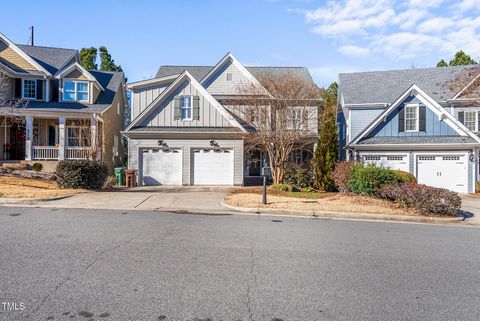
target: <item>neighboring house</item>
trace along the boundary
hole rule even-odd
[[[342,158],[350,159],[409,172],[416,176],[418,183],[445,188],[458,192],[467,193],[475,192],[475,181],[479,179],[478,151],[480,147],[480,139],[478,135],[480,130],[480,108],[478,91],[471,86],[478,86],[475,81],[480,74],[478,67],[466,66],[353,73],[339,74],[339,104],[342,111],[339,115],[340,139]]]
[[[306,68],[288,67],[244,67],[230,52],[214,66],[160,66],[156,78],[128,84],[127,88],[131,93],[131,123],[124,132],[128,140],[128,168],[137,170],[139,185],[243,185],[261,176],[261,169],[267,162],[265,155],[257,155],[254,161],[252,155],[246,155],[244,148],[244,137],[253,130],[251,124],[254,119],[244,120],[232,106],[241,104],[243,97],[240,88],[252,84],[258,84],[261,77],[267,74],[275,77],[290,75],[314,83]],[[311,152],[296,151],[292,158],[298,162],[305,161]],[[316,123],[308,128],[316,135],[318,127]],[[313,107],[312,113],[317,114],[317,107]]]
[[[0,163],[19,161],[26,162],[42,162],[47,170],[53,170],[58,160],[92,158],[101,159],[107,166],[111,173],[114,166],[123,164],[124,152],[124,141],[120,133],[124,126],[124,117],[127,100],[123,72],[86,71],[79,63],[79,55],[78,50],[14,44],[0,32],[0,71],[3,75],[0,79],[0,126]],[[11,122],[12,118],[20,118],[21,121]]]

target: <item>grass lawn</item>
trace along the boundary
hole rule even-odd
[[[224,199],[226,203],[234,206],[252,208],[259,208],[300,209],[307,211],[344,212],[354,212],[382,214],[411,215],[416,215],[415,211],[408,209],[400,208],[395,204],[388,201],[365,196],[355,195],[347,195],[339,193],[309,192],[281,192],[268,190],[267,195],[267,206],[261,205],[261,189],[246,189],[235,192]]]
[[[55,182],[46,181],[44,180],[10,176],[0,176],[0,197],[9,198],[45,198],[63,196],[68,196],[84,192],[86,190],[68,189],[60,189]]]

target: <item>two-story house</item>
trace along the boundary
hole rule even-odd
[[[449,67],[369,72],[339,74],[339,96],[338,100],[341,110],[339,114],[340,140],[342,158],[354,160],[409,172],[416,176],[418,183],[444,188],[463,193],[475,192],[475,181],[479,179],[478,153],[480,146],[480,120],[479,116],[480,108],[478,90],[471,88],[479,85],[475,80],[480,76],[480,68],[472,66]]]
[[[101,159],[111,171],[115,165],[123,164],[124,152],[124,143],[120,132],[124,127],[124,118],[127,99],[123,73],[86,70],[79,64],[79,54],[77,50],[15,44],[0,32],[0,163],[23,162],[43,162],[45,170],[53,170],[58,160],[92,158]]]
[[[264,74],[279,77],[286,75],[299,78],[313,85],[313,81],[307,69],[299,67],[245,67],[230,52],[214,66],[160,66],[156,78],[128,84],[127,88],[131,93],[131,123],[126,129],[124,133],[128,140],[128,168],[137,170],[139,185],[244,185],[248,180],[253,181],[262,174],[260,168],[267,163],[265,153],[259,152],[253,160],[247,158],[254,157],[244,149],[244,137],[256,128],[252,124],[256,117],[254,112],[249,120],[241,113],[235,111],[234,105],[241,105],[245,94],[239,89],[250,84],[259,85],[259,80]],[[311,151],[296,151],[292,161],[304,161],[311,155]],[[313,135],[317,135],[317,121],[308,126]],[[309,111],[313,115],[317,116],[317,107],[313,106]]]

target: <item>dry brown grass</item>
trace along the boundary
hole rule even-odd
[[[60,189],[55,182],[51,182],[43,180],[8,176],[0,176],[0,197],[13,198],[45,198],[63,196],[67,196],[85,192],[85,190],[67,189]]]
[[[303,198],[274,195],[269,192],[267,200],[268,204],[264,207],[261,203],[261,194],[255,191],[248,192],[240,192],[229,195],[225,199],[226,203],[234,206],[252,208],[271,208],[305,210],[309,215],[308,211],[343,212],[373,213],[378,214],[415,215],[415,212],[397,207],[394,203],[370,197],[354,195],[347,195],[339,193],[313,193],[318,195],[314,198]]]

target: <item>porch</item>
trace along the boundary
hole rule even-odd
[[[48,117],[26,116],[19,120],[12,121],[4,117],[0,117],[0,160],[3,161],[54,161],[70,159],[72,160],[85,159],[101,159],[101,150],[99,142],[98,128],[100,124],[95,117],[85,118]]]

